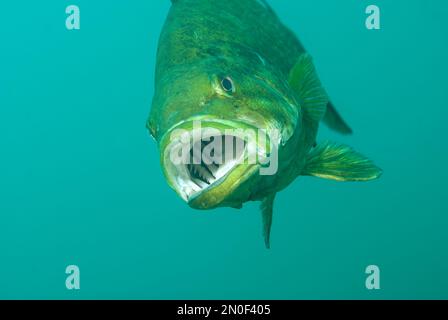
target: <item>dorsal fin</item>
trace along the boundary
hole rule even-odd
[[[326,93],[321,84],[314,66],[310,55],[304,52],[299,58],[297,62],[290,72],[289,79],[289,83],[291,87],[296,93],[299,99],[299,103],[301,104],[306,116],[315,121],[320,121],[324,116],[327,110],[328,98]]]

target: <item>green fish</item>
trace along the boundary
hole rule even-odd
[[[168,183],[192,208],[204,210],[220,207],[241,208],[244,203],[250,201],[261,201],[261,211],[265,244],[269,248],[274,200],[277,193],[288,186],[299,176],[311,176],[340,181],[368,181],[380,177],[382,171],[371,161],[348,146],[331,142],[315,143],[320,121],[341,134],[352,134],[351,130],[332,105],[319,79],[311,57],[293,33],[283,24],[265,0],[172,0],[170,11],[160,36],[155,75],[155,92],[147,127],[159,146],[162,167]],[[265,152],[266,156],[276,154],[276,174],[260,174],[261,170],[268,165],[261,162],[253,163],[238,161],[235,149],[226,151],[227,143],[212,152],[226,158],[222,163],[216,163],[197,158],[193,149],[187,149],[181,156],[187,163],[173,163],[172,153],[180,153],[181,132],[193,133],[194,127],[199,121],[202,129],[218,131],[224,141],[230,141],[244,146],[245,156]],[[269,136],[266,143],[256,142],[228,133],[239,129],[280,133],[274,138]],[[201,136],[191,143],[199,149],[199,156],[216,138],[216,134],[213,139]]]

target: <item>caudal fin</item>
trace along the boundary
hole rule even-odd
[[[323,119],[323,121],[330,129],[334,130],[340,134],[349,135],[353,133],[352,129],[347,124],[340,115],[331,102],[329,102],[327,106],[327,110]]]

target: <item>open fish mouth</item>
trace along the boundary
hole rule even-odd
[[[244,155],[246,151],[247,143],[246,141],[238,137],[229,135],[220,135],[222,136],[212,137],[207,141],[201,140],[194,143],[190,150],[190,157],[188,163],[186,165],[189,175],[190,182],[195,183],[195,189],[199,188],[200,192],[211,186],[229,173],[239,164],[244,160]],[[213,148],[210,153],[204,152],[210,144],[216,142],[216,139],[221,140],[217,143],[222,147],[218,149]],[[195,156],[200,153],[200,157]]]
[[[251,149],[249,141],[235,135],[224,134],[207,137],[206,135],[199,139],[193,140],[187,148],[182,141],[176,140],[169,145],[165,151],[164,161],[165,173],[171,185],[181,196],[184,200],[188,202],[192,199],[218,186],[238,167],[242,164],[247,162],[256,151],[256,147]],[[179,158],[183,161],[173,161],[173,153],[177,156],[182,152],[188,151]]]

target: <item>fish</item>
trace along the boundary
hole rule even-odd
[[[308,176],[338,181],[367,181],[379,178],[383,171],[368,158],[346,145],[329,141],[317,142],[318,130],[321,122],[342,135],[352,135],[352,130],[335,108],[320,80],[312,58],[293,31],[283,24],[266,0],[171,0],[171,6],[159,38],[155,71],[155,87],[147,128],[159,147],[161,166],[169,186],[193,209],[208,210],[223,207],[241,209],[246,202],[257,201],[261,203],[262,233],[266,249],[270,247],[275,196],[299,177]],[[266,163],[261,160],[255,163],[240,161],[254,154],[264,160],[276,153],[275,173],[260,174]],[[268,133],[265,145],[230,132],[251,130]],[[201,157],[212,141],[221,141],[212,153],[225,159],[221,162]],[[236,155],[235,149],[222,141],[230,141],[241,146],[244,156]],[[214,131],[213,137],[195,133],[198,122],[201,126],[200,132]],[[174,163],[172,155],[177,153],[186,163]],[[180,142],[185,133],[189,134],[184,143]],[[187,139],[190,145],[184,149]]]

